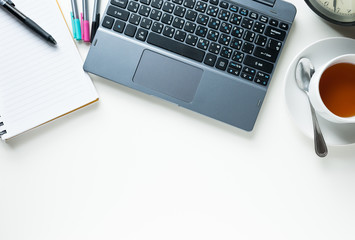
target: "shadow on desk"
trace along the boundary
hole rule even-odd
[[[51,134],[54,139],[58,132],[65,132],[67,128],[67,125],[71,124],[75,120],[79,122],[84,122],[91,118],[89,115],[94,113],[98,111],[100,101],[99,101],[84,108],[79,109],[71,113],[59,118],[55,119],[54,120],[30,130],[19,135],[7,140],[5,144],[1,144],[5,149],[14,150],[18,149],[24,146],[33,141],[39,140],[39,138],[43,137],[48,134]],[[68,135],[63,137],[70,137],[71,133],[68,131]],[[46,146],[37,146],[40,148]]]
[[[345,37],[351,38],[355,39],[355,26],[341,26],[326,22],[328,26],[332,28],[337,31],[337,32]]]

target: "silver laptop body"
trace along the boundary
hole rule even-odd
[[[88,54],[83,70],[140,91],[169,101],[183,107],[248,131],[252,130],[265,97],[272,75],[296,13],[295,7],[289,3],[279,0],[252,0],[224,1],[220,15],[211,16],[209,11],[215,7],[222,6],[222,1],[210,0],[210,2],[190,0],[161,1],[162,9],[157,9],[147,4],[156,4],[156,0],[131,1],[127,0],[112,0],[108,3],[105,13]],[[230,27],[229,31],[234,31],[245,26],[244,33],[237,38],[235,31],[228,40],[242,44],[239,50],[232,47],[230,42],[225,46],[219,43],[226,39],[218,39],[214,45],[221,45],[225,52],[217,54],[215,58],[207,48],[202,57],[201,50],[203,41],[197,42],[195,46],[189,45],[184,42],[175,45],[174,35],[168,36],[165,32],[176,26],[174,22],[170,24],[165,24],[162,33],[157,33],[152,30],[156,21],[149,17],[154,13],[161,12],[163,16],[172,15],[174,20],[178,17],[168,7],[174,7],[176,11],[185,7],[189,13],[196,12],[198,16],[195,21],[196,30],[191,35],[201,34],[196,31],[202,20],[199,15],[207,16],[210,22],[214,19],[225,26]],[[143,23],[137,24],[135,35],[128,37],[128,25],[134,29],[134,20],[141,12],[140,21],[145,18],[151,26],[142,29]],[[277,54],[270,57],[268,46],[275,43],[279,43]],[[256,38],[266,34],[264,46],[256,44]],[[229,29],[222,29],[222,25],[216,30],[221,37]],[[232,24],[231,16],[236,17],[241,16],[239,24]],[[238,62],[235,53],[244,53],[244,60]],[[264,26],[263,32],[256,28],[256,22],[261,22]],[[228,20],[222,13],[236,10],[234,15],[232,11]],[[146,38],[143,42],[139,33],[140,29]],[[206,11],[201,13],[198,8],[202,4]],[[255,45],[253,50],[255,54],[245,47]],[[182,44],[189,51],[185,52],[179,48]],[[186,7],[191,2],[196,5],[190,9]],[[141,8],[149,9],[150,13],[146,14]],[[174,28],[175,33],[186,28]],[[268,73],[264,74],[264,67],[268,67]],[[131,6],[138,6],[136,13]],[[121,26],[126,27],[125,31],[120,30]],[[252,80],[248,79],[249,75],[254,75]],[[208,40],[210,48],[213,41]],[[185,19],[184,23],[193,22]],[[209,66],[214,59],[214,66]],[[129,16],[121,16],[128,12]],[[278,30],[283,34],[280,38]],[[252,35],[255,39],[248,39]],[[265,76],[270,79],[261,79]],[[248,26],[248,20],[252,25]],[[209,23],[204,27],[208,28]]]

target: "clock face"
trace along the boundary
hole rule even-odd
[[[306,0],[307,4],[318,14],[324,18],[331,21],[335,23],[346,25],[355,25],[355,0]]]

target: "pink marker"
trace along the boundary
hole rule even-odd
[[[81,15],[81,22],[82,34],[82,38],[84,41],[85,42],[90,42],[90,25],[89,20],[88,7],[87,0],[83,0],[82,2],[83,6],[83,13]]]

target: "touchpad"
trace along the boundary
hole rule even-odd
[[[201,78],[203,73],[203,70],[185,63],[173,59],[151,51],[146,49],[143,53],[135,74],[133,80],[133,82],[175,98],[187,102],[191,102],[194,97]]]

